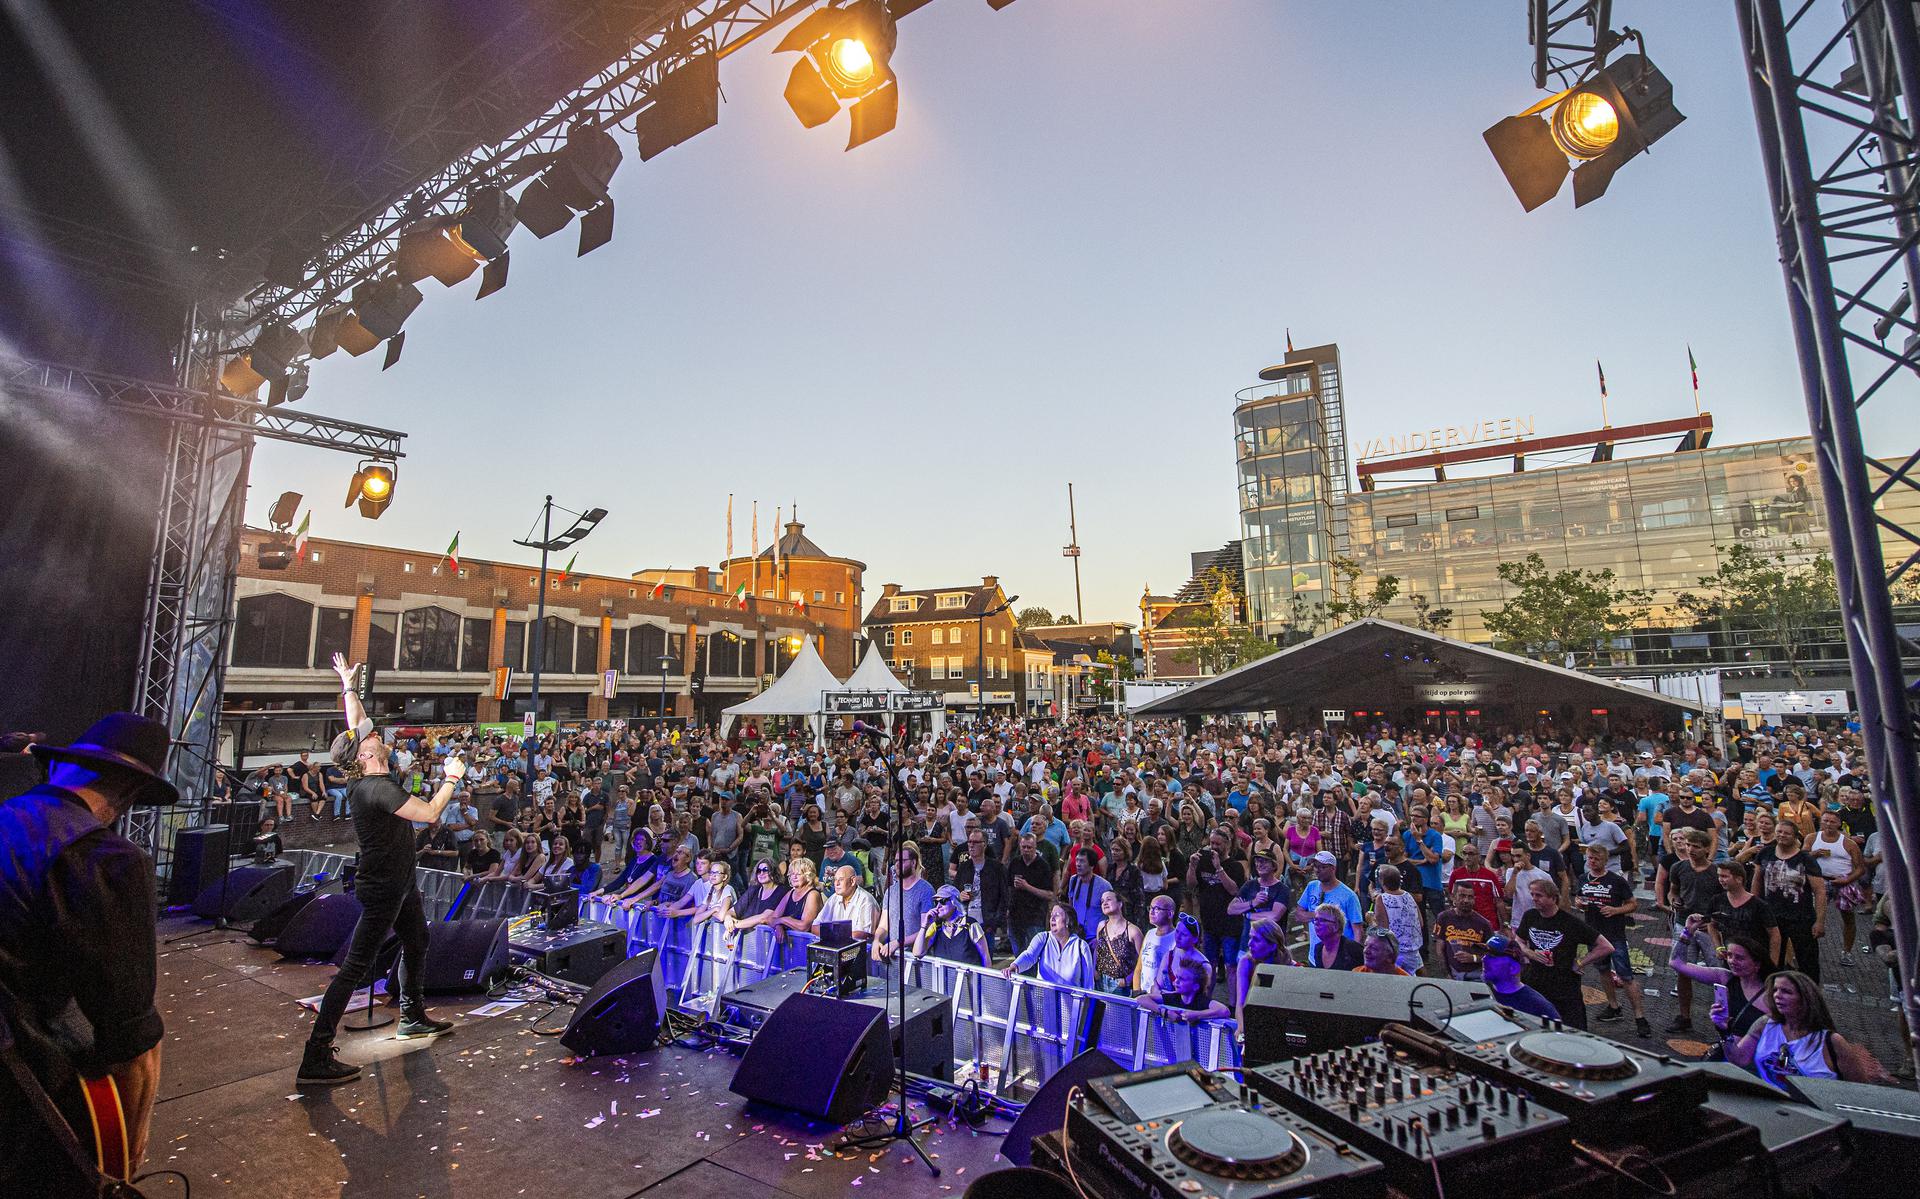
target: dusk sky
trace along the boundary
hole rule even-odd
[[[1164,593],[1186,580],[1189,553],[1236,537],[1232,394],[1294,344],[1340,344],[1352,441],[1530,415],[1542,435],[1599,425],[1594,359],[1605,362],[1614,424],[1691,414],[1685,350],[1691,342],[1721,444],[1806,432],[1733,11],[1724,4],[1620,3],[1616,20],[1640,27],[1687,120],[1578,213],[1568,192],[1535,214],[1522,212],[1480,139],[1484,128],[1534,102],[1523,0],[1453,4],[1283,0],[1023,0],[996,14],[981,0],[939,0],[900,23],[898,129],[848,154],[845,119],[805,131],[779,95],[792,61],[766,39],[723,63],[720,126],[644,165],[624,135],[614,242],[576,261],[572,228],[543,242],[515,233],[511,285],[486,301],[428,282],[399,366],[382,374],[378,355],[318,363],[305,407],[408,432],[394,504],[377,524],[339,506],[353,461],[310,449],[263,443],[254,461],[253,524],[284,488],[310,497],[314,534],[440,551],[457,528],[465,556],[513,559],[548,490],[570,508],[606,507],[612,515],[581,547],[579,569],[608,574],[718,562],[728,493],[735,494],[735,550],[746,553],[753,500],[765,544],[776,507],[798,502],[810,535],[829,551],[868,562],[867,585],[943,586],[995,574],[1026,603],[1072,610],[1065,484],[1076,483],[1087,618],[1136,621],[1143,584]]]

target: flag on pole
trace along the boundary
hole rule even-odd
[[[733,556],[733,494],[729,493],[727,501],[726,526],[726,538],[725,557],[730,560]]]
[[[562,571],[560,576],[559,583],[563,585],[571,575],[578,556],[578,551],[576,550]]]
[[[304,561],[310,526],[311,514],[310,510],[303,518],[295,533],[295,540],[294,555],[296,561]]]
[[[650,591],[649,598],[656,599],[661,599],[666,597],[668,590],[668,586],[664,573]]]
[[[456,531],[444,556],[445,561],[449,562],[456,575],[460,568],[459,559],[459,545],[460,533]]]
[[[736,607],[740,609],[746,609],[748,606],[748,585],[743,581],[736,590],[734,598]]]
[[[1598,376],[1603,422],[1603,426],[1610,425],[1607,410],[1608,391],[1603,368],[1600,361],[1596,358],[1596,368]]]
[[[1289,355],[1294,354],[1294,347],[1291,336],[1290,327],[1286,328],[1286,350]]]
[[[1689,343],[1687,349],[1693,394],[1697,417],[1700,413],[1700,404],[1698,367]]]
[[[782,509],[777,505],[772,539],[773,578],[776,595],[783,591],[783,583],[781,577],[781,558],[780,547],[782,527],[780,516]]]
[[[797,613],[804,615],[806,611],[806,601],[803,593],[795,593],[793,601]]]

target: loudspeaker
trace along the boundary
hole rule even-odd
[[[231,829],[226,824],[212,824],[198,828],[181,829],[175,833],[166,901],[167,906],[176,907],[190,904],[209,887],[217,885],[230,851]]]
[[[356,897],[348,892],[314,895],[282,928],[275,941],[275,949],[285,958],[333,959],[347,943],[363,911]]]
[[[1442,1018],[1449,1012],[1492,1001],[1493,990],[1483,983],[1282,966],[1258,966],[1244,1006],[1245,1065],[1257,1066],[1338,1047],[1361,1044],[1390,1023],[1412,1023],[1423,1017]]]
[[[291,863],[268,866],[248,865],[234,868],[224,880],[218,878],[197,896],[192,906],[193,915],[209,919],[224,917],[230,921],[243,923],[259,919],[284,901],[299,878],[298,868]]]
[[[1075,1086],[1083,1086],[1089,1080],[1123,1072],[1125,1068],[1097,1049],[1089,1049],[1077,1056],[1052,1075],[1026,1105],[1005,1136],[1001,1154],[1021,1168],[1033,1166],[1032,1149],[1035,1139],[1047,1133],[1058,1133],[1065,1125],[1067,1096]]]
[[[1016,1167],[1002,1169],[978,1176],[964,1193],[963,1199],[1080,1199],[1080,1192],[1065,1178],[1038,1168]]]
[[[662,1015],[666,1010],[663,982],[657,969],[657,950],[647,949],[603,974],[575,1008],[560,1041],[578,1055],[586,1057],[630,1053],[650,1048],[655,1044]]]
[[[1888,1196],[1913,1194],[1912,1163],[1920,1143],[1920,1096],[1907,1089],[1829,1079],[1792,1076],[1787,1081],[1813,1109],[1847,1121],[1853,1151],[1851,1167],[1829,1194],[1852,1196]]]
[[[892,1074],[886,1017],[876,1007],[797,991],[773,1010],[750,1044],[728,1088],[746,1099],[804,1113],[841,1126],[881,1105],[889,1093]]]
[[[431,924],[424,970],[423,989],[430,993],[485,990],[506,974],[509,964],[508,921],[503,918]]]
[[[297,915],[302,910],[318,896],[320,889],[314,885],[304,885],[295,888],[288,896],[270,911],[256,920],[248,931],[248,936],[259,944],[274,941]]]

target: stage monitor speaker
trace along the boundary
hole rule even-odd
[[[442,993],[485,990],[506,974],[509,967],[508,922],[506,917],[431,924],[422,988],[428,993]]]
[[[257,943],[268,943],[276,940],[292,920],[319,895],[320,889],[312,884],[297,887],[283,900],[271,910],[256,920],[248,930],[248,936]]]
[[[1483,983],[1370,974],[1312,968],[1256,967],[1245,1005],[1245,1065],[1255,1066],[1360,1043],[1375,1036],[1389,1023],[1410,1023],[1417,1014],[1444,1018],[1446,1012],[1492,1001],[1493,991]]]
[[[1913,1195],[1912,1163],[1920,1143],[1920,1098],[1911,1089],[1829,1079],[1793,1076],[1786,1081],[1815,1109],[1848,1122],[1853,1150],[1852,1167],[1828,1193],[1849,1196]]]
[[[209,919],[222,918],[241,924],[256,920],[270,912],[287,898],[299,878],[298,868],[290,863],[265,866],[249,865],[233,868],[225,879],[217,879],[196,897],[191,910],[195,916]]]
[[[230,851],[231,829],[227,824],[211,824],[199,828],[181,829],[175,833],[166,900],[167,907],[178,907],[190,904],[211,886],[217,885]]]
[[[657,969],[657,950],[648,949],[605,972],[580,1001],[561,1036],[561,1043],[582,1057],[613,1055],[636,1052],[652,1047],[656,1043],[661,1018],[667,1009],[663,981]]]
[[[280,931],[273,946],[284,958],[315,959],[332,959],[347,943],[361,915],[361,906],[354,894],[339,892],[316,895],[292,917]]]
[[[796,991],[773,1010],[753,1038],[730,1084],[730,1090],[746,1099],[800,1112],[842,1126],[884,1103],[890,1089],[893,1064],[888,1051],[888,1025],[884,1013],[874,1006]]]
[[[1125,1068],[1097,1049],[1089,1049],[1078,1055],[1053,1074],[1028,1102],[1005,1136],[1000,1153],[1021,1168],[1032,1166],[1032,1146],[1035,1139],[1047,1133],[1057,1133],[1065,1126],[1067,1097],[1070,1091],[1092,1079],[1124,1072]]]
[[[1042,1169],[1022,1166],[997,1170],[977,1176],[964,1194],[963,1199],[1081,1199],[1081,1193],[1068,1179]]]

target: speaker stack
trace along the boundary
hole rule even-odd
[[[264,866],[250,865],[233,868],[224,879],[216,875],[214,881],[199,892],[192,905],[193,915],[207,919],[223,918],[238,923],[254,921],[270,913],[287,899],[299,877],[299,868],[291,863]]]

